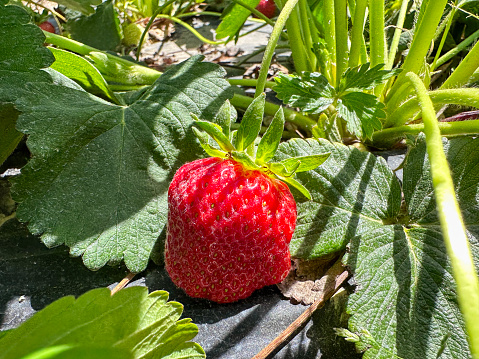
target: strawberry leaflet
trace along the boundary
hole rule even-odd
[[[21,131],[30,135],[28,142],[33,157],[14,184],[13,190],[16,200],[21,202],[17,214],[20,219],[29,223],[29,228],[33,233],[42,234],[42,239],[47,246],[68,245],[73,256],[82,255],[85,265],[91,269],[97,269],[108,263],[116,263],[123,260],[132,272],[141,272],[146,266],[154,245],[161,233],[166,222],[166,190],[173,173],[180,165],[201,155],[201,149],[196,145],[189,127],[192,123],[190,112],[212,119],[230,93],[228,84],[222,77],[225,72],[215,65],[201,62],[201,57],[195,57],[167,71],[152,86],[142,93],[128,106],[118,106],[104,101],[85,92],[49,84],[30,84],[28,94],[17,101],[17,107],[23,112],[17,124]]]

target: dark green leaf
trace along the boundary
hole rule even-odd
[[[401,72],[401,69],[383,70],[384,64],[379,64],[369,70],[370,63],[365,63],[365,64],[352,68],[348,69],[341,78],[338,92],[341,94],[346,91],[359,91],[372,89],[378,85],[383,83],[391,77],[396,75]]]
[[[239,31],[248,17],[250,16],[251,12],[242,6],[233,2],[223,11],[222,17],[222,21],[216,30],[216,37],[219,39],[235,36]],[[246,4],[254,8],[258,5],[260,0],[243,0]]]
[[[85,15],[90,15],[94,13],[95,11],[93,6],[97,6],[101,4],[101,0],[55,0],[56,3],[63,5],[72,10],[78,11],[84,14]]]
[[[118,16],[111,0],[108,0],[97,7],[94,14],[87,16],[83,15],[73,19],[69,19],[66,25],[73,39],[100,50],[115,50],[117,46],[121,43],[121,30],[119,23]]]
[[[385,118],[384,105],[373,95],[360,92],[352,92],[343,96],[338,100],[337,111],[339,116],[346,121],[348,131],[360,138],[366,139],[371,138],[374,131],[382,128],[381,118]]]
[[[156,291],[149,294],[146,287],[131,287],[120,291],[112,296],[110,290],[106,288],[95,289],[76,299],[72,296],[64,297],[46,307],[16,329],[10,331],[0,339],[0,359],[18,358],[43,348],[55,346],[60,351],[62,345],[74,347],[82,347],[86,352],[96,347],[106,353],[116,350],[122,353],[127,353],[126,357],[137,358],[164,358],[168,356],[186,358],[204,358],[204,352],[198,344],[189,341],[196,336],[198,329],[189,319],[179,320],[184,307],[178,302],[168,302],[168,293],[164,291]],[[70,358],[78,358],[73,354]]]
[[[20,141],[24,135],[15,129],[15,124],[18,117],[19,113],[12,104],[0,104],[0,139],[1,137],[0,146],[0,166],[15,149]]]
[[[50,48],[55,57],[55,61],[50,67],[78,83],[87,91],[93,94],[102,96],[102,97],[107,98],[115,102],[116,100],[115,96],[100,73],[92,64],[82,57],[70,52],[63,50],[54,48]]]
[[[284,115],[282,107],[276,112],[276,113],[271,123],[265,133],[261,139],[257,149],[256,156],[256,163],[260,165],[269,161],[272,159],[279,145],[283,133],[285,120],[284,119]]]
[[[327,79],[322,75],[318,73],[312,73],[304,72],[301,77],[293,75],[286,76],[281,74],[275,78],[276,85],[272,88],[277,92],[277,97],[287,104],[293,107],[298,107],[303,111],[313,113],[320,113],[334,102],[336,93],[333,87],[329,84]]]
[[[311,193],[312,201],[304,202],[298,199],[297,207],[298,211],[297,224],[290,246],[292,256],[307,259],[312,259],[344,249],[351,239],[358,235],[370,232],[383,227],[385,223],[393,221],[398,215],[401,202],[401,191],[398,180],[382,158],[377,158],[369,153],[339,144],[333,144],[325,140],[310,140],[293,139],[280,144],[275,160],[281,160],[291,157],[330,153],[330,158],[320,166],[310,171],[296,174],[296,179],[302,183]]]
[[[235,150],[235,149],[227,137],[223,134],[222,129],[219,125],[208,121],[201,121],[194,115],[195,120],[194,124],[198,127],[204,131],[214,139],[218,144],[223,151],[228,152]]]
[[[197,158],[203,154],[190,128],[193,122],[190,113],[194,113],[203,118],[213,118],[221,106],[231,94],[229,84],[222,78],[224,71],[216,65],[200,62],[203,57],[194,57],[165,72],[159,80],[128,106],[118,106],[95,97],[85,92],[48,84],[29,85],[29,95],[17,100],[17,106],[23,113],[16,124],[19,130],[30,135],[28,143],[33,158],[15,181],[13,192],[20,203],[17,214],[20,219],[29,223],[32,233],[42,234],[42,240],[48,247],[66,243],[74,256],[83,255],[84,264],[91,269],[97,269],[109,262],[115,263],[124,260],[131,272],[139,272],[145,269],[153,247],[166,222],[168,185],[175,171],[184,163]]]
[[[289,171],[293,171],[293,167],[295,173],[304,172],[312,170],[316,168],[323,163],[330,157],[330,153],[325,153],[318,155],[313,155],[294,157],[281,161],[281,162]],[[299,160],[300,164],[298,167],[296,164]]]
[[[367,328],[377,344],[365,353],[364,358],[389,358],[395,356],[414,359],[435,358],[442,351],[443,358],[471,359],[464,323],[458,306],[454,281],[437,214],[424,135],[420,135],[416,146],[410,150],[405,163],[403,176],[404,184],[403,190],[407,209],[408,226],[392,225],[352,239],[347,264],[354,271],[358,289],[348,302],[348,313],[353,314],[350,320],[350,329],[356,333]],[[450,166],[457,196],[464,218],[476,267],[479,267],[479,200],[477,193],[479,174],[476,169],[479,164],[479,140],[466,137],[442,141]]]
[[[238,151],[243,151],[256,140],[260,131],[263,119],[265,102],[265,95],[263,92],[261,95],[254,99],[248,107],[243,116],[240,126],[237,131],[235,146]]]
[[[88,345],[58,345],[56,346],[52,346],[38,350],[23,357],[22,359],[82,359],[86,358],[91,359],[128,359],[133,357],[128,351],[124,351],[116,348],[106,348]]]

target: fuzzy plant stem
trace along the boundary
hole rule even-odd
[[[348,66],[353,67],[358,66],[360,62],[360,58],[361,48],[364,39],[363,35],[367,4],[368,0],[357,0],[353,19],[353,23],[351,31],[351,46]]]
[[[470,78],[479,67],[479,42],[477,42],[449,77],[443,84],[440,89],[456,88],[464,85],[468,82]]]
[[[298,2],[298,0],[288,0],[286,3],[277,19],[272,31],[271,35],[265,50],[258,78],[258,82],[255,93],[255,97],[259,96],[264,91],[267,78],[268,72],[274,52],[277,43],[285,25],[288,19],[294,8]],[[295,41],[294,37],[291,36],[291,41]]]
[[[404,23],[408,7],[409,0],[402,0],[402,2],[396,25],[388,56],[388,59],[384,69],[391,70],[394,64],[395,59],[401,35],[403,30],[402,30]]]
[[[399,74],[395,83],[388,94],[386,99],[386,103],[389,109],[395,109],[404,100],[409,90],[405,76],[409,72],[419,73],[423,66],[438,24],[440,22],[447,0],[435,0],[422,3],[419,19],[415,30],[413,39],[407,56],[402,67],[403,71]]]
[[[438,57],[437,62],[430,68],[433,70],[442,65],[451,59],[459,53],[464,50],[479,38],[479,30],[478,30],[465,39],[455,47],[439,58]]]
[[[453,275],[456,282],[459,305],[464,318],[470,347],[473,358],[479,359],[479,279],[474,264],[459,206],[456,199],[454,187],[448,163],[444,152],[441,135],[432,102],[421,79],[415,73],[409,73],[405,76],[413,86],[418,98],[424,124],[424,132],[426,136],[427,151],[431,166],[431,174],[439,217],[448,255],[451,260]]]
[[[347,0],[334,0],[335,14],[335,24],[336,46],[336,86],[339,87],[339,83],[341,79],[343,73],[346,69],[348,58],[348,27],[347,4]]]
[[[311,131],[312,127],[318,124],[314,120],[295,111],[288,108],[284,108],[284,113],[285,121],[292,123],[308,131]],[[235,94],[231,100],[230,98],[230,103],[237,108],[246,109],[250,105],[253,100],[252,98],[247,96]],[[266,101],[265,106],[265,114],[270,116],[274,116],[277,111],[279,110],[280,106]]]
[[[435,70],[435,69],[441,65],[437,63],[437,62],[439,58],[446,40],[448,34],[456,11],[456,7],[453,7],[451,11],[448,14],[445,19],[446,24],[444,28],[442,37],[437,49],[436,52],[433,62],[430,67],[431,72]]]

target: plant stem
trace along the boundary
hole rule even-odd
[[[351,44],[348,67],[353,67],[358,66],[360,62],[360,55],[362,44],[364,40],[363,36],[365,19],[367,4],[367,0],[357,0],[356,5],[351,33]]]
[[[369,17],[370,39],[370,56],[371,68],[379,64],[384,64],[386,61],[386,44],[384,28],[384,0],[369,0],[369,8],[370,12]]]
[[[296,72],[299,73],[310,70],[310,68],[308,65],[308,61],[304,44],[301,32],[299,12],[295,9],[293,10],[287,20],[286,25],[289,41],[290,47],[292,52],[292,56]]]
[[[228,82],[233,86],[235,86],[256,87],[259,80],[255,79],[228,79]],[[265,84],[265,88],[272,88],[275,84],[275,82],[271,81],[267,81]]]
[[[441,65],[437,63],[437,62],[442,51],[443,47],[451,26],[456,10],[454,6],[451,11],[448,14],[445,20],[446,21],[446,25],[444,29],[442,37],[438,47],[436,51],[436,54],[430,68],[431,72],[435,70],[435,69]],[[444,61],[440,64],[447,62],[443,60]]]
[[[435,106],[442,106],[448,104],[463,106],[467,106],[479,108],[479,89],[475,88],[458,88],[460,89],[437,90],[428,92],[432,101]],[[384,126],[384,128],[401,126],[409,120],[413,118],[418,111],[418,105],[417,98],[413,97],[405,102],[392,113],[388,117]]]
[[[424,123],[419,124],[414,124],[384,129],[373,134],[372,141],[372,146],[379,148],[387,148],[393,145],[406,136],[406,134],[417,135],[421,132],[424,132]],[[473,135],[479,134],[479,120],[466,120],[468,121],[443,122],[439,122],[438,125],[442,136]]]
[[[293,11],[298,1],[299,0],[288,0],[283,8],[280,13],[273,28],[272,32],[267,44],[263,58],[258,78],[258,83],[256,88],[255,97],[259,96],[264,90],[267,79],[268,70],[270,66],[276,45],[282,32],[287,20]],[[295,37],[290,36],[290,41],[295,43]]]
[[[388,60],[385,66],[385,69],[388,70],[392,69],[395,59],[399,43],[400,37],[402,33],[402,29],[404,24],[405,18],[407,12],[409,0],[402,0],[402,2],[396,25],[396,29],[395,29],[388,56]]]
[[[313,47],[313,41],[311,29],[310,24],[312,24],[312,20],[308,11],[309,6],[307,0],[298,0],[298,8],[300,16],[302,34],[304,41],[305,51],[307,55],[310,65],[308,70],[312,70],[316,69],[316,57],[312,51]]]
[[[295,111],[288,108],[283,108],[285,119],[285,121],[289,122],[298,126],[308,131],[311,131],[312,126],[316,125],[316,121]],[[231,104],[237,108],[246,109],[253,100],[253,98],[243,95],[235,94],[230,101]],[[265,114],[273,117],[280,107],[281,106],[266,101],[265,106]]]
[[[453,181],[450,172],[449,166],[444,152],[441,135],[432,102],[428,95],[425,87],[420,78],[415,73],[409,73],[405,76],[413,85],[418,98],[422,113],[427,150],[431,167],[431,174],[439,217],[448,255],[451,261],[453,274],[457,287],[457,293],[459,305],[464,318],[471,352],[474,358],[479,358],[479,279],[475,268],[459,206],[456,199]]]
[[[91,52],[102,52],[102,51],[84,44],[80,42],[67,38],[63,36],[57,35],[49,32],[43,31],[46,38],[45,43],[48,43],[54,45],[63,49],[69,50],[76,53],[84,56],[89,54]],[[112,56],[114,55],[109,55]]]
[[[439,23],[448,0],[435,0],[422,3],[421,9],[417,26],[415,30],[413,39],[404,63],[402,67],[403,71],[399,74],[395,83],[391,89],[386,99],[389,108],[390,106],[389,102],[393,103],[393,107],[397,107],[404,98],[409,89],[402,86],[407,80],[405,77],[408,72],[418,73],[423,68],[430,45],[435,33],[436,28]]]
[[[335,20],[336,49],[336,86],[339,87],[339,83],[343,73],[346,69],[348,57],[348,28],[347,5],[347,0],[334,0]]]
[[[436,63],[432,65],[431,69],[433,70],[438,67],[445,63],[451,59],[459,53],[464,50],[475,41],[479,38],[479,30],[478,30],[472,34],[455,47],[439,58]]]
[[[474,73],[479,66],[479,42],[477,42],[467,55],[461,62],[455,70],[443,84],[440,89],[455,88],[466,85],[469,79]]]

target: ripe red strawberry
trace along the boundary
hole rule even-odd
[[[38,25],[42,30],[52,33],[55,33],[55,29],[53,25],[48,21],[45,21],[41,23]]]
[[[257,10],[267,17],[270,18],[274,17],[274,16],[276,12],[276,5],[274,1],[275,0],[260,0],[259,4],[257,5],[256,10]]]
[[[294,232],[296,220],[296,203],[287,185],[280,181],[269,177],[261,171],[248,170],[240,163],[233,160],[214,157],[199,160],[183,165],[176,173],[169,188],[168,199],[169,210],[168,217],[168,232],[165,261],[167,270],[174,283],[185,290],[189,296],[206,298],[218,302],[230,302],[249,297],[254,290],[280,282],[288,275],[291,265],[288,245]]]
[[[249,296],[254,290],[282,281],[288,274],[291,264],[288,246],[294,232],[296,220],[296,203],[286,183],[296,188],[310,199],[309,191],[293,178],[294,173],[313,169],[326,160],[329,154],[288,158],[280,162],[270,163],[279,144],[284,126],[284,115],[280,108],[257,147],[254,143],[261,127],[266,95],[262,94],[253,101],[246,111],[235,136],[230,133],[231,108],[228,102],[222,108],[217,120],[222,126],[210,122],[197,120],[194,124],[206,133],[193,128],[203,148],[213,158],[201,159],[185,164],[176,173],[170,185],[168,195],[168,229],[165,250],[165,266],[173,282],[191,296],[204,298],[223,303],[232,302]],[[218,143],[219,148],[209,145],[208,134]],[[230,142],[235,137],[235,145]]]

